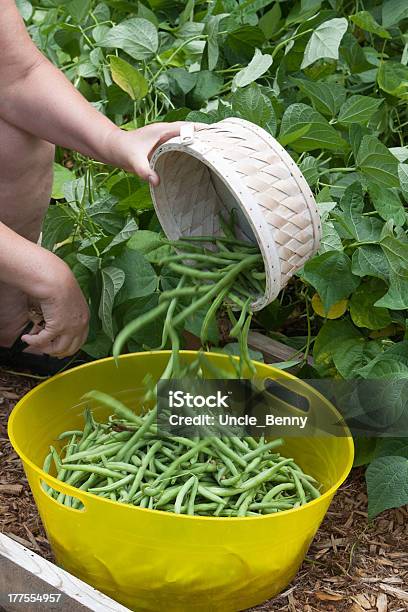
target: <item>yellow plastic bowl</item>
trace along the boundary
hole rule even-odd
[[[65,569],[133,610],[177,612],[223,612],[243,610],[279,593],[292,579],[299,567],[337,489],[349,474],[353,459],[353,442],[346,429],[344,437],[287,438],[283,453],[294,458],[302,468],[323,483],[323,496],[300,508],[260,517],[226,518],[183,516],[118,504],[71,487],[44,473],[41,468],[49,447],[61,432],[83,426],[81,396],[92,388],[123,397],[123,390],[139,389],[147,372],[158,378],[169,357],[168,351],[121,356],[118,368],[112,358],[84,365],[61,374],[36,387],[17,404],[9,420],[9,437],[21,459],[57,562]],[[61,505],[46,494],[40,485],[41,480],[60,492],[80,498],[84,506],[84,510],[75,510]],[[307,385],[300,383],[310,400],[311,410],[329,410],[339,417],[333,406]],[[256,363],[259,378],[294,379],[290,375],[261,363]],[[211,354],[213,365],[229,368],[228,356]],[[184,361],[194,360],[196,352],[182,352]],[[97,408],[96,418],[105,418],[109,413],[103,408]]]

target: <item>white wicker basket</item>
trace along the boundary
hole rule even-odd
[[[266,287],[264,296],[254,296],[253,310],[259,310],[275,299],[279,292],[289,280],[319,248],[321,229],[319,214],[312,192],[298,167],[289,155],[275,139],[264,130],[249,122],[238,118],[229,118],[189,134],[171,139],[158,148],[152,158],[151,164],[160,176],[160,186],[151,189],[152,197],[159,220],[167,237],[172,240],[188,235],[221,235],[222,231],[219,221],[219,212],[226,209],[236,208],[240,238],[258,244],[263,256],[266,274]]]

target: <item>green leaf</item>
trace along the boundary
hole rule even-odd
[[[102,288],[101,299],[99,309],[99,316],[101,320],[103,330],[108,337],[112,340],[114,339],[112,313],[114,301],[116,296],[123,285],[125,280],[125,272],[117,267],[109,266],[101,270],[102,282]]]
[[[74,174],[67,168],[59,164],[54,162],[53,169],[53,182],[51,198],[56,199],[60,199],[64,198],[64,194],[63,187],[66,182],[69,182],[75,179]]]
[[[66,6],[69,13],[73,18],[76,23],[82,24],[86,17],[89,13],[91,6],[91,0],[71,0]]]
[[[31,3],[27,0],[15,0],[18,9],[24,21],[28,21],[31,17],[33,13],[33,7]]]
[[[315,257],[307,263],[304,268],[303,278],[313,286],[318,293],[327,312],[332,305],[344,298],[346,298],[356,289],[361,281],[351,273],[351,262],[348,256],[344,252],[331,251]]]
[[[331,222],[327,221],[322,223],[322,236],[319,250],[319,254],[321,254],[330,251],[342,251],[343,247],[341,239],[338,233]]]
[[[134,334],[128,342],[128,347],[130,351],[137,351],[149,349],[155,349],[161,344],[165,313]],[[139,298],[132,301],[127,309],[123,318],[123,324],[125,325],[141,315],[148,312],[158,304],[158,299],[156,294],[147,298]]]
[[[339,354],[343,356],[343,351],[338,353],[341,348],[342,344],[362,342],[363,338],[357,329],[347,320],[334,320],[325,322],[321,328],[315,340],[313,351],[314,360],[320,371],[325,375],[329,373],[330,369],[334,363],[333,359]],[[342,367],[342,360],[340,357],[337,361]]]
[[[195,108],[201,108],[205,102],[206,102],[211,98],[218,95],[222,88],[224,82],[222,77],[213,72],[207,70],[203,70],[198,73],[196,83],[194,87],[189,94],[188,97],[189,106]]]
[[[376,457],[392,456],[396,456],[408,458],[408,438],[385,438],[378,441],[375,452]]]
[[[148,20],[141,18],[131,18],[111,28],[98,44],[99,46],[116,48],[121,49],[137,60],[150,60],[158,50],[158,35],[157,28]]]
[[[342,341],[341,339],[334,350],[332,358],[335,366],[340,375],[345,379],[354,377],[356,371],[365,366],[372,356],[370,352],[370,347],[373,344],[364,341],[363,337]]]
[[[68,207],[61,204],[55,204],[48,207],[43,227],[42,240],[42,247],[52,251],[55,245],[62,242],[71,236],[75,225],[72,212]]]
[[[128,196],[120,200],[120,202],[114,207],[117,211],[126,213],[132,210],[139,211],[149,210],[153,209],[153,204],[151,196],[149,184],[145,183]]]
[[[378,330],[388,326],[392,321],[391,317],[387,309],[376,307],[375,304],[387,291],[387,286],[377,279],[371,279],[366,282],[361,284],[355,291],[352,296],[350,302],[350,313],[353,323],[358,327],[364,327],[373,330]]]
[[[358,74],[373,68],[368,61],[362,47],[351,33],[349,31],[344,35],[340,49],[340,53],[348,65],[352,74]]]
[[[223,49],[225,55],[228,61],[231,65],[238,64],[245,64],[249,62],[253,56],[256,48],[261,48],[265,39],[262,31],[260,28],[248,25],[244,25],[230,32],[227,37]]]
[[[296,139],[295,144],[292,143],[292,148],[296,151],[300,152],[321,149],[340,151],[346,150],[348,146],[346,142],[321,114],[309,106],[301,103],[296,103],[287,108],[282,118],[280,135],[279,139],[282,145],[282,137],[310,125],[306,134]]]
[[[177,96],[184,95],[188,93],[193,89],[197,82],[198,74],[197,72],[191,73],[184,69],[180,68],[172,68],[166,73],[170,80],[170,87],[173,94]]]
[[[319,167],[318,160],[312,156],[306,156],[299,165],[299,167],[302,173],[310,186],[315,185],[320,175],[319,172]]]
[[[123,270],[126,276],[126,281],[117,297],[117,303],[121,304],[127,301],[135,298],[147,296],[152,294],[156,291],[158,283],[158,279],[152,266],[142,254],[128,247],[126,247],[121,255],[115,259],[115,266]]]
[[[255,81],[265,73],[269,69],[272,64],[273,60],[271,55],[262,54],[261,50],[256,49],[253,57],[250,63],[236,74],[233,80],[231,88],[233,92],[238,88],[244,87]]]
[[[207,60],[208,68],[211,72],[216,66],[218,61],[219,55],[218,33],[219,27],[219,22],[222,15],[210,16],[206,25],[207,41],[206,45],[207,55]]]
[[[96,359],[100,359],[105,357],[109,355],[112,347],[112,342],[108,336],[101,330],[96,333],[94,338],[89,338],[85,345],[82,346],[82,350],[93,358]]]
[[[199,337],[203,321],[207,313],[208,308],[203,308],[196,312],[186,320],[185,325],[185,329],[189,332],[198,337]],[[208,339],[212,344],[217,344],[219,340],[219,336],[217,320],[214,318],[211,323],[208,330]]]
[[[403,226],[406,221],[406,213],[396,190],[388,189],[384,189],[374,184],[369,184],[369,193],[374,206],[377,211],[385,221],[392,220],[398,226]]]
[[[408,198],[408,164],[399,163],[398,168],[398,175],[400,183],[401,189],[404,195]]]
[[[134,100],[141,100],[147,95],[149,88],[148,83],[143,75],[139,71],[126,61],[116,56],[109,56],[112,77],[113,81]]]
[[[77,257],[78,262],[80,262],[82,266],[86,267],[92,274],[96,274],[100,266],[101,259],[99,257],[95,256],[90,256],[79,253],[78,252]]]
[[[383,186],[390,187],[399,187],[398,172],[398,163],[395,157],[392,155],[384,144],[374,136],[368,135],[363,137],[356,159],[357,164],[362,173],[376,183]]]
[[[389,274],[389,266],[385,254],[379,245],[365,245],[357,248],[354,252],[352,258],[352,273],[360,277],[369,276],[379,278],[384,280],[388,280]]]
[[[157,263],[168,256],[170,253],[171,248],[169,245],[163,244],[163,239],[158,233],[147,230],[139,230],[128,242],[128,248],[136,250],[144,254],[147,260],[151,263]]]
[[[408,100],[408,66],[406,66],[401,63],[394,61],[387,61],[381,63],[378,69],[377,77],[377,81],[380,88],[387,93],[406,101]]]
[[[377,23],[373,16],[367,11],[361,11],[350,16],[350,20],[359,28],[366,31],[377,35],[382,38],[388,39],[392,37],[387,30],[383,27]]]
[[[381,299],[377,301],[376,306],[384,307],[395,310],[404,310],[408,308],[408,274],[404,273],[398,274],[394,271],[390,271],[389,276],[389,290]]]
[[[232,97],[232,106],[233,112],[242,118],[253,122],[262,127],[266,127],[269,122],[276,120],[272,104],[268,97],[263,93],[261,88],[257,83],[253,83],[245,88],[236,90]]]
[[[393,456],[387,457],[380,457],[374,460],[368,467],[366,473],[366,477],[368,496],[368,517],[372,519],[384,511],[391,508],[397,508],[408,503],[408,461],[407,457]]]
[[[338,117],[338,121],[345,125],[356,124],[365,124],[368,122],[378,109],[382,102],[382,99],[376,99],[368,96],[356,95],[351,95],[341,107]]]
[[[291,78],[291,81],[295,83],[304,94],[310,98],[315,109],[319,112],[330,117],[334,117],[344,101],[346,97],[346,91],[344,87],[335,83],[316,82],[304,79]]]
[[[394,25],[398,23],[402,20],[408,17],[408,5],[406,0],[386,0],[382,4],[382,23],[384,27],[388,27]]]
[[[114,247],[127,241],[137,232],[138,228],[136,221],[131,217],[127,222],[123,228],[117,235],[113,237],[113,239],[110,243],[102,252],[102,255],[110,251]]]
[[[279,24],[281,17],[281,11],[279,2],[276,2],[272,8],[263,14],[259,21],[258,26],[262,31],[268,41],[279,28]]]
[[[380,240],[383,224],[380,220],[373,217],[367,217],[362,214],[364,206],[363,194],[360,183],[353,183],[346,188],[340,202],[340,206],[343,212],[333,213],[333,216],[341,229],[346,230],[345,237],[347,238],[351,237],[360,242],[371,242]]]
[[[299,128],[292,132],[282,135],[282,132],[278,138],[279,143],[284,147],[295,142],[304,136],[308,133],[310,129],[312,124],[308,123]]]
[[[396,237],[392,235],[385,235],[382,239],[380,244],[389,266],[389,290],[381,299],[377,301],[376,306],[384,307],[396,310],[403,310],[408,308],[408,244],[401,241]]]
[[[344,34],[347,31],[348,25],[346,18],[334,18],[319,25],[313,32],[307,43],[301,67],[303,69],[320,59],[327,58],[337,60],[339,57],[339,47]]]

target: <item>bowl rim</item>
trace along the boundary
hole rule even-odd
[[[290,515],[316,507],[326,501],[330,501],[338,489],[344,482],[351,471],[354,459],[354,443],[349,427],[345,424],[343,429],[350,434],[341,437],[347,441],[348,453],[348,461],[341,475],[332,486],[319,497],[302,506],[288,510],[283,510],[275,513],[256,516],[234,517],[223,517],[177,514],[157,509],[142,508],[131,504],[119,503],[81,490],[71,485],[64,483],[64,488],[71,492],[73,497],[78,497],[78,491],[81,497],[90,500],[92,504],[97,501],[137,511],[152,513],[156,516],[166,516],[171,520],[181,519],[186,520],[223,521],[228,520],[229,522],[273,519],[279,517]],[[13,448],[23,463],[28,466],[47,484],[52,483],[57,488],[61,485],[61,481],[45,472],[22,452],[15,439],[13,430],[14,422],[25,405],[35,394],[54,382],[60,380],[74,372],[96,366],[100,363],[116,361],[114,357],[107,357],[102,359],[89,362],[64,371],[44,381],[32,389],[20,399],[11,412],[8,422],[8,435]],[[119,362],[134,358],[136,356],[171,355],[170,350],[129,353],[118,357]],[[284,378],[301,380],[293,375],[267,364],[254,360],[254,364],[267,368]],[[43,493],[62,510],[72,511],[81,513],[85,511],[64,506],[46,494],[44,490],[40,488]],[[341,418],[336,408],[319,392],[311,387],[315,394],[331,404],[333,410]],[[187,350],[181,350],[179,354],[191,356],[196,355],[199,351]],[[207,353],[219,357],[228,359],[230,357],[221,353]]]

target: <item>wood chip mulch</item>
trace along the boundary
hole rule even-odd
[[[312,612],[316,611],[337,612],[408,612],[408,507],[387,511],[374,521],[368,523],[366,510],[367,504],[363,471],[356,468],[338,493],[317,535],[297,576],[284,592],[274,599],[254,608],[252,612]],[[52,561],[52,554],[19,460],[11,447],[7,437],[7,423],[8,415],[18,399],[37,383],[34,379],[12,375],[0,369],[0,531],[13,538],[25,546]]]

